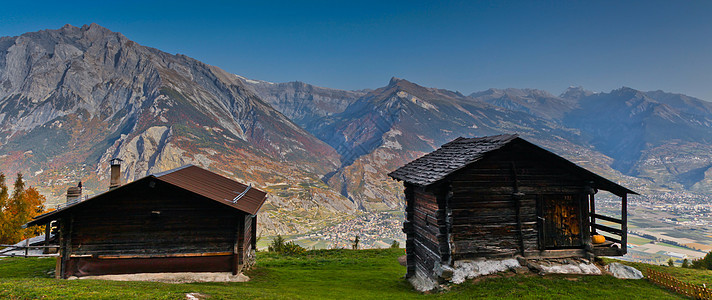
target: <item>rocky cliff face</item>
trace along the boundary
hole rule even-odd
[[[300,82],[277,83],[273,83],[262,81],[257,81],[244,78],[244,82],[252,88],[258,96],[273,107],[281,112],[297,124],[304,128],[316,126],[321,119],[344,111],[348,106],[367,93],[367,91],[349,91],[332,89],[320,87]]]
[[[109,158],[117,157],[124,159],[124,181],[131,181],[149,174],[189,163],[200,165],[269,190],[271,184],[287,183],[296,186],[319,183],[319,178],[337,167],[339,156],[333,149],[310,134],[264,102],[237,76],[182,55],[173,55],[136,44],[120,34],[94,24],[79,28],[68,25],[58,30],[48,30],[0,39],[0,164],[10,166],[5,172],[28,171],[34,175],[31,183],[50,182],[42,187],[45,192],[58,196],[66,189],[65,180],[84,181],[89,190],[100,191],[106,188]],[[354,205],[343,197],[326,189],[309,189],[312,198],[273,199],[274,203],[284,204],[286,209],[303,208],[323,209],[337,213],[354,209]],[[295,188],[296,193],[302,192],[305,188]]]

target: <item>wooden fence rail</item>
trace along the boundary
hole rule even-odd
[[[29,252],[30,249],[45,249],[58,248],[58,245],[48,246],[31,246],[27,244],[23,246],[12,245],[0,244],[0,257],[48,257],[59,256],[56,253],[52,254],[38,254],[30,255]],[[24,250],[24,253],[20,254],[9,253],[16,250]]]
[[[712,300],[712,289],[701,286],[688,283],[681,281],[666,273],[657,271],[650,269],[646,269],[646,275],[649,281],[680,294],[696,299],[708,300]]]

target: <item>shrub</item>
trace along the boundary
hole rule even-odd
[[[273,252],[279,253],[280,254],[291,255],[302,254],[307,250],[292,241],[286,243],[285,239],[281,235],[277,235],[272,241],[271,245],[268,246],[268,251]]]
[[[392,244],[391,244],[390,248],[400,248],[400,244],[397,240],[393,240]]]

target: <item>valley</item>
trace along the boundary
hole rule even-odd
[[[403,184],[387,178],[386,174],[456,138],[514,133],[587,169],[642,194],[630,202],[631,259],[657,262],[682,253],[693,259],[712,245],[709,229],[712,177],[712,103],[692,97],[660,91],[642,91],[627,87],[599,93],[574,86],[557,95],[538,89],[490,89],[468,94],[420,85],[394,76],[381,87],[349,91],[316,86],[302,82],[275,83],[243,77],[180,54],[172,54],[135,43],[121,34],[95,24],[78,27],[70,26],[0,38],[0,171],[7,175],[22,171],[29,185],[37,187],[47,198],[48,209],[63,203],[66,189],[82,181],[85,196],[100,193],[108,188],[108,160],[117,156],[125,161],[121,180],[128,183],[147,175],[188,164],[198,165],[268,192],[268,199],[257,218],[263,239],[282,234],[308,248],[350,248],[355,235],[360,237],[360,248],[386,248],[395,240],[403,243]],[[615,208],[604,201],[599,208],[615,216]]]

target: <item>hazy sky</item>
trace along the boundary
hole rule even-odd
[[[448,2],[390,1],[204,1],[95,1],[7,1],[0,12],[0,36],[15,36],[25,32],[59,28],[67,23],[77,26],[93,22],[123,34],[138,43],[172,53],[181,53],[246,77],[276,82],[297,80],[322,86],[343,89],[377,88],[385,85],[393,75],[422,85],[460,91],[465,94],[493,87],[538,88],[558,94],[569,86],[579,86],[596,91],[607,91],[624,86],[647,91],[660,89],[712,100],[712,1],[452,1]]]

